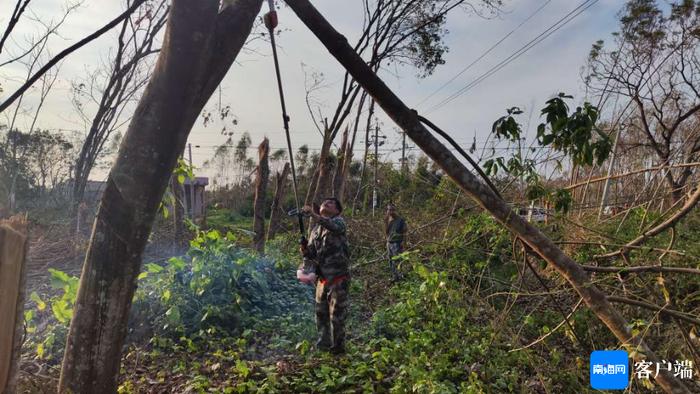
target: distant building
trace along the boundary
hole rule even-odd
[[[186,216],[198,220],[204,218],[206,213],[205,189],[208,184],[208,177],[195,177],[194,181],[186,177],[184,184],[183,198],[185,205],[185,212]],[[84,206],[82,210],[89,208],[93,209],[97,207],[101,200],[107,184],[105,181],[99,181],[89,180],[86,184],[83,200]],[[72,181],[69,181],[59,186],[67,198],[70,198],[72,191]],[[193,195],[191,191],[192,185],[194,185],[194,205],[191,201]],[[193,206],[195,211],[192,212]]]
[[[204,218],[206,216],[206,212],[205,189],[208,184],[208,177],[195,177],[194,179],[186,178],[184,184],[184,198],[187,217],[193,217],[195,220]],[[192,199],[194,200],[194,204],[192,203]]]

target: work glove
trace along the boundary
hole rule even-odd
[[[302,269],[298,269],[296,273],[297,277],[298,280],[303,283],[311,285],[315,284],[317,277],[315,273],[308,273],[310,274],[305,273]]]

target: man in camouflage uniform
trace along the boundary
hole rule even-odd
[[[318,349],[329,350],[336,354],[344,352],[345,331],[344,326],[349,306],[348,294],[349,288],[349,250],[346,234],[346,226],[344,220],[339,216],[342,211],[342,206],[339,200],[335,198],[329,198],[324,200],[317,213],[307,205],[303,210],[314,217],[317,222],[311,233],[309,241],[306,245],[302,244],[301,249],[304,261],[300,269],[303,273],[300,277],[300,281],[311,284],[316,283],[316,320],[319,337],[317,344]],[[307,275],[313,273],[317,275]]]
[[[398,262],[394,257],[403,252],[403,242],[407,229],[406,220],[397,214],[396,207],[392,204],[388,204],[385,219],[385,231],[387,239],[387,251],[389,264],[393,277],[393,281],[397,281],[401,279],[401,276],[398,270]]]

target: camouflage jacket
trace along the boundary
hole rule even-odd
[[[343,219],[339,215],[332,218],[321,218],[312,231],[308,243],[308,252],[304,257],[304,261],[301,268],[307,273],[314,272],[322,278],[331,281],[336,277],[349,274],[349,247],[346,235],[346,225]]]
[[[391,220],[386,227],[387,242],[391,242],[400,243],[404,241],[404,236],[406,232],[406,224],[405,220],[401,217],[396,218]]]

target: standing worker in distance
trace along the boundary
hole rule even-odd
[[[393,258],[403,252],[403,246],[404,238],[407,228],[404,218],[398,216],[395,205],[391,204],[388,204],[385,219],[385,231],[387,239],[387,248],[389,264],[393,277],[394,282],[400,280],[401,276],[397,269],[398,262]]]
[[[344,352],[345,332],[344,326],[349,306],[348,294],[349,290],[349,248],[346,235],[346,224],[340,215],[343,206],[337,198],[325,198],[319,208],[306,206],[302,210],[316,219],[317,223],[311,233],[308,243],[302,243],[300,248],[303,258],[303,262],[297,273],[298,278],[303,282],[309,284],[316,284],[315,310],[317,327],[319,334],[317,348],[339,354]]]

